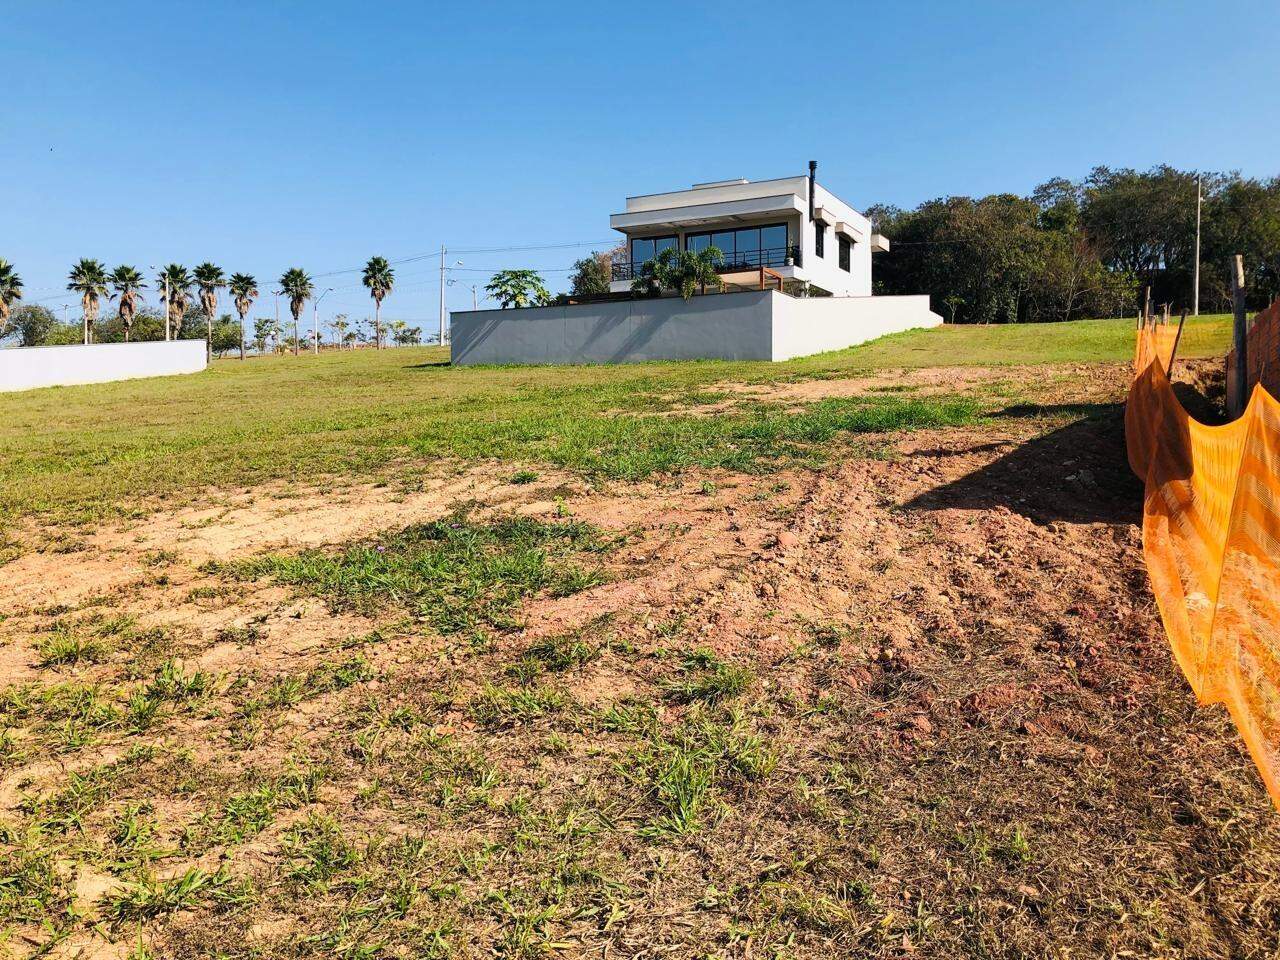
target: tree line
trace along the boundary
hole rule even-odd
[[[231,273],[208,261],[189,270],[181,264],[168,264],[156,274],[153,288],[162,309],[152,312],[142,306],[143,292],[149,288],[142,273],[132,265],[121,265],[110,271],[101,261],[83,257],[69,271],[67,289],[80,295],[81,319],[79,331],[71,331],[46,308],[37,304],[21,305],[24,283],[13,264],[0,257],[0,341],[16,333],[24,347],[56,343],[117,341],[175,339],[205,339],[210,355],[238,348],[241,360],[246,356],[246,318],[261,292],[253,274]],[[285,343],[296,356],[304,342],[298,327],[307,303],[315,297],[314,279],[302,268],[290,268],[280,276],[275,294],[286,297],[293,322],[292,336],[285,338],[273,320],[256,321],[252,342],[262,351],[268,342]],[[398,343],[421,342],[421,330],[396,320],[389,328],[381,320],[381,304],[394,288],[394,271],[386,257],[374,256],[363,266],[362,282],[374,300],[373,344],[381,350],[390,333]],[[332,323],[340,344],[353,345],[359,337],[343,315]],[[239,319],[233,324],[228,314],[218,317],[219,292],[226,289]],[[107,321],[100,320],[103,303],[116,303],[115,315]]]
[[[1028,197],[999,193],[980,198],[946,197],[925,202],[910,211],[880,204],[866,211],[877,231],[891,239],[890,252],[875,255],[875,293],[932,295],[934,306],[951,323],[1035,322],[1133,314],[1150,290],[1153,304],[1170,304],[1174,310],[1193,307],[1198,178],[1202,192],[1200,309],[1226,311],[1231,303],[1227,258],[1239,252],[1245,259],[1249,309],[1262,309],[1280,292],[1280,177],[1262,181],[1237,174],[1198,173],[1161,165],[1146,171],[1099,166],[1080,182],[1057,177],[1037,186]]]

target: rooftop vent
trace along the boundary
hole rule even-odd
[[[692,189],[708,189],[732,185],[748,184],[750,181],[744,178],[734,179],[693,184]]]

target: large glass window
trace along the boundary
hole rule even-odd
[[[815,220],[815,255],[819,258],[825,258],[825,234],[827,225],[823,220]]]
[[[839,257],[839,266],[842,270],[851,271],[851,244],[849,239],[842,235],[838,237]]]
[[[789,253],[788,242],[788,230],[786,224],[772,224],[761,227],[747,227],[734,230],[690,234],[686,235],[686,249],[697,252],[713,245],[722,252],[724,267],[784,266]]]
[[[631,260],[633,264],[638,265],[654,259],[657,253],[665,249],[676,247],[678,238],[674,236],[663,236],[665,237],[632,238],[631,243]]]

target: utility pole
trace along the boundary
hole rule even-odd
[[[473,294],[473,311],[478,310],[478,302],[477,285],[472,285],[471,289]]]
[[[446,248],[442,243],[440,255],[440,281],[439,304],[439,343],[442,347],[445,343],[446,327],[446,314],[445,297],[446,281],[445,274],[446,268],[445,264]]]
[[[276,290],[272,292],[275,299],[275,316],[273,334],[277,346],[279,345],[280,335],[279,302],[280,290]]]
[[[1197,194],[1194,276],[1193,293],[1193,316],[1199,316],[1200,292],[1200,267],[1201,233],[1202,183],[1202,176],[1197,175]]]
[[[313,302],[313,354],[318,356],[319,350],[318,306],[320,302],[328,292],[332,292],[333,288],[327,288]]]
[[[1235,413],[1242,413],[1248,401],[1248,360],[1247,321],[1245,301],[1245,281],[1242,255],[1236,253],[1229,264],[1234,317],[1233,332],[1235,359]]]

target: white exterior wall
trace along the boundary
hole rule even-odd
[[[772,360],[785,360],[848,347],[906,330],[937,327],[944,319],[930,310],[928,295],[904,296],[806,298],[799,299],[775,294],[772,333]]]
[[[804,278],[837,296],[869,297],[872,293],[871,275],[872,265],[870,241],[872,232],[870,220],[817,184],[816,189],[815,206],[825,210],[827,226],[824,258],[817,258],[815,250],[816,237],[813,223],[809,223],[806,212],[803,225],[802,261]],[[839,248],[835,227],[842,220],[861,233],[851,248],[851,269],[847,272],[839,268]],[[804,192],[807,201],[807,180]]]
[[[99,383],[128,379],[200,372],[206,368],[206,345],[204,340],[170,341],[31,347],[0,350],[0,392],[25,390],[43,387]]]

